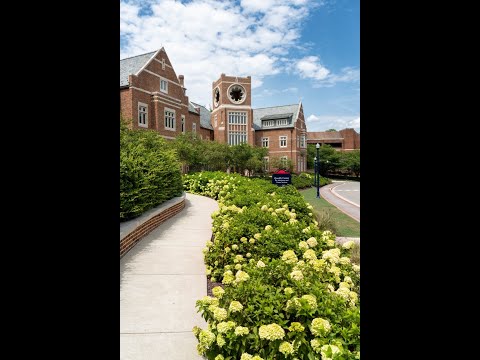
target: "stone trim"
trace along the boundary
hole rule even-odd
[[[120,224],[120,259],[141,240],[146,235],[156,228],[160,224],[180,212],[185,206],[185,202],[186,194],[184,193],[180,196],[169,200],[155,208],[148,211],[136,218]]]

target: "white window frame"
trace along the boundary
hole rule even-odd
[[[148,128],[148,105],[144,103],[140,102],[139,101],[137,106],[138,116],[137,114],[138,122],[138,126],[141,127]],[[140,115],[141,113],[145,115],[144,120],[145,120],[145,124],[141,123],[140,120]],[[140,107],[144,107],[145,109],[144,113],[143,111],[140,111]]]
[[[281,119],[277,120],[277,126],[283,126],[288,125],[288,119]]]
[[[270,148],[269,147],[269,137],[262,137],[262,147]],[[266,147],[265,145],[266,142]]]
[[[270,170],[269,163],[269,157],[267,156],[265,157],[263,157],[263,161],[264,171],[267,172]]]
[[[306,146],[306,140],[305,142],[306,138],[305,140],[306,136],[305,135],[301,135],[300,140],[300,148],[305,148]]]
[[[197,128],[196,127],[197,124],[194,122],[192,124],[192,132],[195,133],[196,133]]]
[[[282,148],[286,148],[288,143],[288,136],[279,136],[279,147]],[[286,142],[285,143],[285,145],[282,145],[282,141]]]
[[[168,80],[162,77],[160,77],[160,91],[164,93],[168,94]],[[162,83],[166,84],[165,85],[165,89],[162,89]]]
[[[228,139],[227,143],[230,145],[237,145],[243,143],[248,143],[248,112],[244,111],[227,111],[227,129]]]
[[[287,156],[283,156],[280,158],[281,164],[282,166],[286,168],[288,164],[288,158]]]
[[[185,133],[185,115],[181,115],[181,132],[184,133]]]
[[[273,120],[266,120],[268,121],[263,121],[263,127],[271,127],[275,126],[275,121]]]
[[[176,131],[176,113],[174,109],[172,109],[165,107],[164,110],[164,126],[165,130],[174,131]],[[173,127],[167,127],[167,112],[169,112],[173,113]],[[168,125],[170,125],[169,123]]]

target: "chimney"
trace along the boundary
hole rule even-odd
[[[182,87],[184,87],[184,77],[183,75],[179,75],[178,78],[179,82]]]

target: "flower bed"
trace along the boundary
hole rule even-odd
[[[208,359],[218,360],[303,359],[360,359],[360,329],[359,266],[351,263],[349,256],[353,242],[337,246],[333,233],[319,231],[310,207],[293,186],[278,187],[260,179],[250,179],[218,172],[214,173],[204,173],[184,176],[184,187],[186,191],[208,196],[218,200],[219,210],[212,213],[214,241],[208,241],[204,251],[207,274],[212,282],[222,282],[223,288],[218,286],[212,289],[214,297],[207,296],[197,302],[197,307],[209,325],[207,329],[194,328],[194,333],[199,341],[198,351]]]

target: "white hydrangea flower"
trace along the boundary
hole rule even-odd
[[[311,237],[305,242],[309,245],[308,246],[312,248],[318,245],[318,243],[315,237]]]

